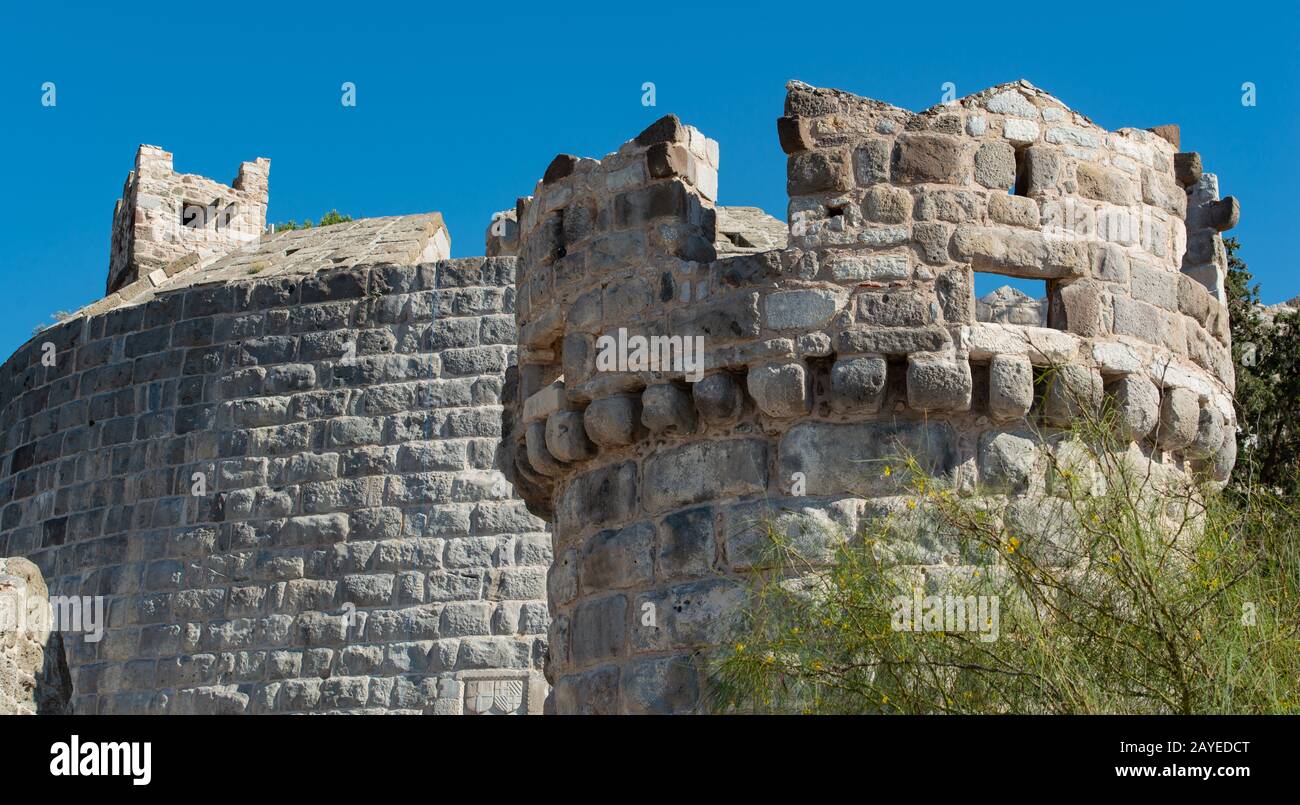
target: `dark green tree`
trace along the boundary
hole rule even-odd
[[[1233,489],[1242,492],[1261,484],[1283,495],[1300,495],[1300,324],[1300,309],[1283,309],[1269,315],[1259,302],[1259,289],[1245,263],[1238,255],[1239,243],[1234,237],[1225,240],[1229,264],[1227,291],[1236,377],[1236,402],[1238,418],[1238,458],[1232,482]]]

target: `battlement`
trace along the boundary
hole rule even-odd
[[[183,261],[193,255],[200,261],[222,256],[259,240],[266,225],[270,161],[264,158],[242,164],[230,187],[201,176],[173,172],[173,155],[153,145],[140,145],[134,168],[125,181],[122,198],[115,204],[106,295],[152,275],[159,281],[195,263]]]

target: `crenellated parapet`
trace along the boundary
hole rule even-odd
[[[519,203],[519,395],[512,439],[519,486],[533,511],[554,522],[549,671],[558,712],[664,712],[698,708],[708,647],[721,640],[757,558],[753,522],[770,514],[796,531],[809,522],[847,529],[900,505],[906,481],[879,468],[903,451],[965,490],[997,488],[1012,512],[1034,506],[1043,484],[1034,456],[1064,449],[1052,434],[1109,403],[1136,455],[1177,472],[1200,472],[1224,482],[1235,458],[1233,376],[1218,233],[1236,221],[1236,209],[1169,139],[1170,129],[1106,131],[1026,82],[1004,85],[922,113],[794,82],[777,132],[788,157],[788,242],[783,248],[734,250],[718,246],[717,145],[670,115],[600,161],[559,156],[530,198]],[[1044,282],[1048,326],[982,320],[973,294],[976,271]],[[917,565],[942,568],[956,557],[918,546]],[[660,363],[638,362],[641,346]]]

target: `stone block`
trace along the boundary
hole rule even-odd
[[[1016,161],[1014,148],[1009,144],[997,141],[985,141],[977,150],[974,160],[974,175],[977,182],[986,187],[999,190],[1008,190],[1014,187],[1016,176]]]
[[[998,420],[1013,420],[1023,418],[1029,411],[1033,403],[1033,366],[1027,357],[1012,355],[995,355],[990,362],[989,379],[989,414]]]
[[[641,429],[641,399],[635,396],[611,396],[592,401],[583,412],[583,420],[588,437],[600,447],[615,448],[632,444],[636,439]]]
[[[842,413],[860,412],[867,413],[878,413],[883,402],[886,385],[887,365],[884,358],[876,356],[842,358],[835,362],[831,371],[831,392],[830,403],[833,409]]]
[[[972,389],[972,377],[969,363],[966,359],[918,354],[909,356],[906,378],[908,405],[915,410],[932,411],[964,411],[970,409]]]
[[[589,594],[633,586],[650,581],[654,576],[653,549],[655,538],[655,527],[649,523],[638,523],[618,530],[606,530],[593,535],[588,541],[583,555],[580,577],[583,592]]]
[[[825,325],[836,312],[841,302],[841,295],[833,291],[820,289],[807,289],[772,293],[764,296],[765,326],[770,329],[779,330],[805,330],[814,329]]]
[[[765,441],[754,439],[735,439],[718,442],[694,443],[652,454],[644,462],[645,477],[642,492],[643,503],[647,512],[658,513],[723,498],[759,494],[766,489],[768,480],[767,447]]]
[[[570,630],[571,654],[575,663],[579,666],[605,661],[622,656],[625,642],[628,600],[625,595],[612,595],[583,601],[574,610]]]
[[[749,392],[759,409],[769,416],[783,418],[807,414],[810,404],[807,373],[802,364],[798,363],[768,364],[751,368],[747,380]]]
[[[802,152],[789,156],[787,160],[787,194],[791,196],[806,195],[827,192],[840,192],[850,189],[853,181],[851,164],[847,150],[843,148],[832,148]]]
[[[893,166],[893,174],[896,181],[903,183],[925,183],[962,184],[969,170],[965,153],[965,143],[959,138],[946,135],[945,134],[908,134],[900,137],[895,146]]]
[[[904,222],[909,218],[913,205],[912,196],[907,190],[877,183],[868,189],[863,202],[863,213],[868,220],[881,223],[895,224]]]
[[[659,384],[647,387],[641,396],[641,423],[654,434],[672,433],[685,434],[695,430],[697,416],[691,394],[674,384]]]
[[[1155,433],[1155,443],[1160,449],[1170,451],[1180,451],[1193,444],[1200,428],[1200,406],[1197,394],[1189,389],[1177,387],[1165,388],[1161,398],[1159,421]]]
[[[723,425],[731,423],[738,419],[744,407],[744,393],[739,384],[731,374],[724,372],[719,372],[707,376],[692,385],[692,391],[697,411],[708,425]]]
[[[1099,372],[1092,368],[1075,364],[1067,364],[1054,367],[1047,373],[1044,403],[1044,415],[1049,425],[1057,427],[1069,427],[1085,415],[1095,416],[1100,408],[1103,392],[1102,380]]]
[[[711,573],[714,561],[714,514],[712,508],[704,507],[675,513],[665,518],[659,526],[659,537],[657,542],[656,561],[661,573],[670,578],[680,578]]]
[[[934,420],[926,422],[869,422],[839,423],[806,421],[796,424],[780,439],[776,474],[783,491],[789,491],[793,474],[802,472],[806,495],[815,496],[857,495],[863,497],[878,497],[900,494],[907,482],[898,468],[904,456],[915,457],[920,466],[931,476],[946,476],[954,470],[958,460],[957,435],[949,423]],[[894,471],[886,475],[885,468],[892,465]]]
[[[1041,456],[1038,442],[1027,432],[989,431],[980,437],[978,452],[978,466],[981,484],[990,491],[1011,494],[1021,494],[1029,490],[1032,481],[1042,473]]]
[[[568,462],[585,460],[596,455],[595,445],[588,439],[584,424],[584,413],[576,411],[558,411],[551,414],[546,421],[545,439],[547,450],[559,460]]]

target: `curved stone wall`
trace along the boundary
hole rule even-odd
[[[508,368],[514,356],[513,258],[476,258],[407,266],[369,265],[328,273],[258,279],[256,266],[237,279],[161,292],[147,302],[74,319],[39,334],[0,368],[0,556],[27,556],[41,569],[54,596],[102,597],[107,627],[100,640],[64,633],[75,713],[460,712],[539,712],[546,692],[541,673],[547,617],[542,588],[551,550],[545,524],[529,515],[498,468]]]
[[[993,485],[1008,494],[1007,516],[1032,515],[1043,481],[1026,453],[1062,449],[1049,434],[1109,398],[1138,453],[1178,472],[1198,470],[1224,481],[1234,460],[1233,378],[1215,239],[1236,220],[1235,202],[1207,190],[1214,179],[1159,135],[1130,129],[1109,133],[1022,81],[919,114],[842,93],[792,83],[778,132],[789,157],[790,247],[715,260],[717,145],[669,116],[600,161],[557,156],[533,195],[518,204],[521,399],[514,454],[531,509],[554,520],[555,560],[548,583],[552,615],[549,671],[559,712],[674,712],[699,708],[706,652],[723,637],[743,592],[742,575],[757,562],[754,522],[771,514],[800,536],[800,522],[856,529],[860,520],[899,508],[906,480],[881,466],[904,449],[960,486]],[[1046,280],[1049,328],[978,322],[975,313],[973,271]],[[656,371],[602,370],[602,345],[637,336],[704,340],[703,377],[695,383],[684,365]],[[910,546],[909,560],[938,573],[959,559],[941,545]],[[1188,225],[1211,246],[1191,254]],[[1056,380],[1044,389],[1038,379],[1051,367]]]

